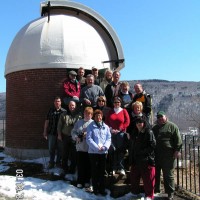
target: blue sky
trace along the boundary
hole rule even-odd
[[[162,79],[172,81],[199,81],[200,63],[200,0],[110,0],[75,0],[95,10],[110,23],[116,32],[121,42],[123,48],[125,59],[125,67],[122,71],[122,80]],[[40,4],[41,0],[10,0],[8,1],[1,1],[0,40],[0,92],[6,92],[6,81],[4,77],[5,62],[8,51],[12,41],[17,33],[24,25],[40,16]]]

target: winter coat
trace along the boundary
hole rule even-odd
[[[92,121],[93,123],[93,120],[91,119],[88,121],[84,121],[84,119],[81,119],[79,120],[75,123],[74,127],[71,132],[72,139],[76,141],[77,136],[78,137],[82,140],[78,143],[76,143],[76,149],[77,151],[88,152],[88,146],[86,142],[86,135],[83,134],[86,133],[87,127]]]
[[[109,127],[103,122],[101,127],[100,125],[100,128],[94,120],[87,128],[87,130],[86,141],[89,147],[88,152],[88,153],[95,154],[104,154],[108,153],[108,150],[111,144],[111,135]],[[104,147],[103,149],[105,150],[101,151],[99,150],[99,146],[103,146]]]
[[[149,117],[151,113],[152,109],[152,99],[150,95],[151,94],[149,94],[144,91],[143,92],[139,94],[135,94],[133,98],[133,100],[131,104],[137,101],[141,102],[143,105],[143,111],[147,117]]]
[[[173,123],[169,121],[168,120],[165,124],[161,125],[158,124],[154,125],[152,129],[156,140],[156,155],[158,162],[160,159],[160,161],[164,159],[173,158],[173,155],[175,151],[180,151],[180,150],[182,146],[182,142],[179,130],[176,124]]]
[[[155,151],[156,141],[153,132],[147,127],[140,132],[136,127],[132,132],[130,142],[129,156],[131,165],[140,165],[140,166],[148,164],[154,166],[155,164],[155,156],[154,149]]]

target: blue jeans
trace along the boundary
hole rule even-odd
[[[56,163],[59,163],[60,165],[61,161],[61,155],[62,149],[61,140],[60,142],[57,138],[57,135],[55,135],[49,134],[48,137],[48,145],[50,157],[50,159],[49,163],[54,164],[55,162],[55,155],[56,157]]]
[[[113,144],[115,148],[115,152],[114,150],[112,154],[113,166],[113,170],[119,170],[124,169],[124,158],[125,152],[124,154],[125,150],[124,152],[125,147],[124,142],[124,133],[122,132],[119,133],[115,135],[112,135],[112,146]]]

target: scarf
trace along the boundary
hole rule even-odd
[[[128,91],[124,92],[121,90],[121,93],[124,94],[129,94],[129,92]]]
[[[95,121],[96,124],[98,128],[101,128],[103,126],[103,122],[101,121],[102,122],[97,122]]]
[[[120,107],[118,108],[114,108],[114,111],[117,115],[120,111],[124,110]]]
[[[144,115],[142,113],[136,114],[133,112],[131,114],[132,117],[142,117]]]

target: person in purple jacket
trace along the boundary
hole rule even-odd
[[[94,120],[87,128],[87,130],[86,141],[89,147],[88,151],[91,164],[91,174],[93,189],[93,191],[95,195],[100,194],[106,197],[107,193],[105,190],[104,173],[105,173],[106,165],[106,158],[108,151],[109,148],[111,144],[111,135],[109,127],[102,121],[103,115],[102,111],[97,109],[96,111],[95,109],[93,116],[94,116]]]

